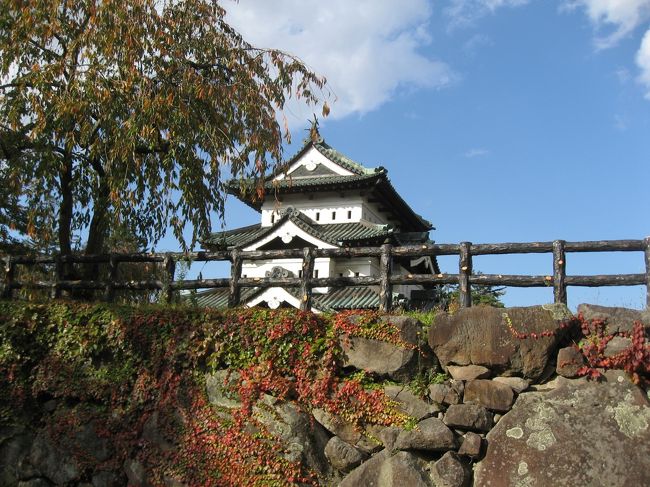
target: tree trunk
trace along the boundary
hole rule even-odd
[[[89,255],[101,253],[105,251],[104,244],[107,236],[108,224],[107,220],[108,212],[107,213],[109,190],[108,185],[103,177],[101,178],[96,198],[94,198],[93,205],[93,215],[91,220],[85,254]]]
[[[87,244],[85,250],[86,255],[100,254],[106,251],[104,247],[107,235],[108,227],[108,205],[109,189],[107,184],[105,178],[100,176],[100,184],[93,202],[93,214],[89,228]],[[92,280],[99,275],[99,265],[95,263],[93,264],[87,264],[83,266],[82,279],[87,280]],[[94,291],[89,291],[87,295],[82,296],[83,299],[93,299]]]
[[[60,174],[60,180],[61,200],[58,225],[58,236],[60,253],[63,255],[68,255],[72,253],[71,244],[71,231],[73,211],[72,178],[72,163],[68,158]]]
[[[58,222],[58,238],[60,255],[69,255],[72,253],[71,242],[71,232],[73,212],[72,175],[72,162],[70,158],[66,156],[64,164],[59,176],[60,182],[61,199]],[[74,279],[74,266],[70,263],[65,263],[60,270],[60,277],[66,280]]]

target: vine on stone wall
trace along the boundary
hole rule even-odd
[[[632,332],[620,331],[610,333],[605,320],[597,319],[587,320],[580,312],[577,316],[560,324],[559,330],[576,329],[580,330],[580,335],[573,340],[573,347],[582,355],[586,364],[577,370],[578,376],[584,376],[596,380],[602,378],[604,370],[618,369],[625,370],[634,384],[646,386],[650,385],[650,345],[646,338],[644,325],[638,321],[633,323]],[[555,336],[558,330],[546,330],[541,332],[521,333],[515,327],[507,313],[503,313],[504,322],[514,337],[520,340],[533,339]],[[630,346],[617,353],[608,353],[607,346],[616,337],[626,338],[630,339]]]
[[[139,308],[59,302],[38,305],[0,302],[0,395],[3,420],[9,416],[29,424],[45,421],[53,441],[68,445],[88,423],[99,437],[111,442],[112,458],[98,463],[89,452],[74,451],[76,460],[86,476],[96,468],[120,468],[126,460],[136,460],[148,469],[150,483],[161,486],[169,477],[190,485],[238,486],[243,485],[316,485],[319,479],[300,464],[286,459],[283,445],[255,418],[254,406],[265,395],[292,402],[305,411],[319,407],[352,423],[359,430],[370,424],[406,426],[411,418],[400,412],[382,390],[364,387],[361,379],[341,374],[339,336],[342,332],[402,344],[396,328],[380,321],[376,313],[322,316],[291,310],[242,309],[226,311],[160,306]],[[225,412],[208,403],[204,385],[206,371],[231,370],[230,392],[241,401],[242,407]],[[43,410],[54,407],[55,411],[48,417]]]

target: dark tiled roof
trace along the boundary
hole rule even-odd
[[[366,188],[374,185],[384,176],[385,178],[385,172],[379,172],[370,174],[354,175],[348,176],[344,175],[313,177],[292,178],[288,176],[284,179],[278,180],[267,180],[264,184],[264,190],[266,194],[282,194],[302,192],[308,190],[333,191],[343,189],[347,189]],[[261,208],[262,200],[253,200],[247,195],[251,195],[255,194],[253,186],[247,187],[253,182],[236,180],[231,180],[226,183],[226,190],[257,210]]]
[[[259,224],[212,234],[202,242],[204,246],[211,248],[239,248],[250,245],[272,233],[286,222],[290,221],[309,234],[318,239],[334,245],[383,239],[393,234],[392,226],[357,222],[334,224],[318,224],[299,211],[294,211],[287,213],[271,227],[263,227]]]
[[[188,294],[183,295],[184,300],[188,301],[195,299],[197,306],[215,308],[221,309],[226,308],[228,304],[229,292],[229,288],[217,288],[203,291],[201,291],[195,294],[193,298]],[[240,298],[242,302],[246,302],[259,291],[257,288],[242,288],[240,294]]]
[[[374,309],[379,307],[379,292],[370,287],[346,287],[331,290],[328,294],[313,294],[312,299],[315,307],[323,311],[347,309]]]
[[[379,295],[377,291],[371,287],[345,287],[331,290],[328,294],[322,294],[314,293],[312,296],[312,307],[322,311],[332,311],[346,309],[371,309],[378,308],[379,304]],[[219,288],[200,292],[196,296],[196,302],[198,306],[217,308],[223,308],[227,307],[229,290],[225,288]],[[243,288],[241,292],[241,301],[244,303],[250,300],[263,290],[257,288]],[[297,288],[285,288],[287,292],[298,299],[301,297]],[[186,295],[185,299],[190,299]]]
[[[392,227],[388,225],[381,225],[358,223],[342,223],[336,224],[320,225],[317,229],[326,241],[334,243],[375,239],[390,236],[393,232]]]
[[[347,175],[325,176],[309,178],[298,178],[294,179],[288,176],[284,179],[278,180],[269,180],[265,182],[265,191],[282,190],[283,188],[284,192],[291,192],[292,189],[297,190],[313,187],[317,187],[325,189],[329,187],[334,187],[339,188],[343,186],[353,187],[362,186],[366,186],[369,184],[374,184],[381,176],[384,172],[349,176]]]
[[[267,228],[262,228],[260,223],[248,226],[225,231],[212,233],[201,242],[205,246],[221,249],[227,249],[241,247],[247,242],[256,240],[262,234],[266,232]]]

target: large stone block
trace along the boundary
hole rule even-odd
[[[336,469],[342,472],[348,472],[360,465],[364,460],[368,458],[367,454],[355,448],[348,443],[335,436],[328,441],[324,451],[324,452],[331,465]]]
[[[374,373],[380,376],[399,381],[408,381],[412,379],[416,371],[418,364],[424,357],[417,358],[420,352],[416,349],[403,347],[382,341],[343,334],[339,339],[343,350],[343,366],[352,367]],[[406,316],[388,316],[381,319],[391,323],[399,330],[401,341],[414,346],[425,345],[421,323],[417,320]]]
[[[235,371],[217,370],[212,373],[205,374],[206,384],[206,390],[210,403],[218,407],[231,408],[240,408],[242,404],[239,397],[230,390],[232,386],[236,384],[239,380],[239,373]]]
[[[563,377],[570,378],[577,377],[578,371],[585,363],[584,355],[573,346],[565,347],[559,350],[557,358],[556,370],[557,374]]]
[[[34,440],[33,436],[25,427],[2,425],[0,428],[0,485],[16,485],[20,478],[28,478],[37,475],[29,461],[31,446]],[[27,472],[24,470],[32,470]]]
[[[384,389],[385,394],[396,402],[398,409],[418,420],[432,416],[436,413],[440,412],[441,408],[437,404],[433,404],[413,394],[406,386],[400,385],[386,385]]]
[[[424,462],[410,452],[400,451],[392,456],[386,449],[362,464],[345,477],[338,487],[432,487],[430,476],[426,473]]]
[[[432,476],[436,487],[469,487],[471,483],[472,473],[468,464],[460,459],[456,453],[452,452],[447,452],[435,463],[432,469]]]
[[[643,323],[646,330],[650,331],[650,310],[636,310],[619,307],[611,307],[589,304],[579,304],[577,311],[582,314],[585,319],[589,321],[597,319],[606,321],[608,333],[612,334],[616,332],[632,332],[634,321],[639,321]]]
[[[467,380],[481,379],[490,377],[491,373],[489,369],[485,367],[476,365],[458,366],[449,365],[447,368],[448,373],[450,374],[453,379],[458,380],[469,381]]]
[[[429,344],[442,365],[482,365],[502,375],[522,375],[527,378],[535,379],[540,377],[556,349],[562,331],[560,325],[571,316],[565,306],[559,305],[540,306],[502,309],[483,306],[462,309],[452,315],[442,313],[437,316],[434,324],[429,331]],[[538,338],[517,339],[508,329],[505,314],[520,333],[536,333]],[[548,337],[538,337],[545,331],[555,332],[555,335]]]
[[[455,387],[451,384],[444,383],[442,384],[431,384],[429,387],[429,396],[431,400],[439,404],[448,405],[460,403],[462,394],[464,387]]]
[[[493,381],[477,379],[472,381],[467,382],[465,387],[464,402],[479,404],[493,411],[500,412],[507,412],[513,404],[514,398],[514,393],[512,388],[508,385]]]
[[[454,433],[440,420],[436,418],[428,418],[418,423],[414,429],[409,431],[401,431],[395,443],[394,448],[401,450],[447,451],[457,448],[457,442]]]
[[[492,428],[494,421],[494,415],[483,406],[471,404],[450,405],[444,417],[444,423],[450,427],[469,431],[482,432],[487,432]]]
[[[530,380],[525,379],[518,377],[496,377],[491,380],[496,382],[508,385],[515,393],[520,393],[526,390],[530,385]]]
[[[603,383],[568,381],[573,383],[545,393],[538,392],[521,394],[510,412],[503,417],[487,436],[488,442],[486,454],[475,470],[475,487],[537,485],[623,487],[650,485],[650,470],[647,465],[650,454],[650,406],[644,392],[629,382]]]
[[[324,410],[316,408],[312,412],[313,416],[316,421],[332,434],[337,436],[344,441],[366,453],[373,453],[380,450],[383,446],[381,443],[374,439],[377,435],[368,434],[364,434],[360,431],[351,423],[338,416],[331,414]]]
[[[37,436],[32,445],[29,459],[31,464],[42,476],[47,478],[58,485],[66,484],[78,479],[80,472],[76,462],[69,452],[61,448],[61,445],[53,442],[45,432],[41,432]]]
[[[277,400],[271,396],[266,396],[262,405],[254,409],[255,418],[267,427],[270,433],[281,440],[285,449],[285,458],[291,461],[301,462],[311,470],[316,472],[323,477],[328,476],[330,472],[329,462],[325,456],[324,451],[329,439],[326,430],[307,413],[303,411],[292,403]]]
[[[467,432],[464,436],[458,454],[474,459],[480,457],[482,452],[483,441],[482,437],[478,434],[473,432]]]

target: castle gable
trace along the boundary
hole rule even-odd
[[[277,175],[274,180],[280,181],[286,178],[310,178],[340,176],[353,176],[355,173],[329,158],[319,150],[315,144],[310,144],[293,159],[286,171]]]

